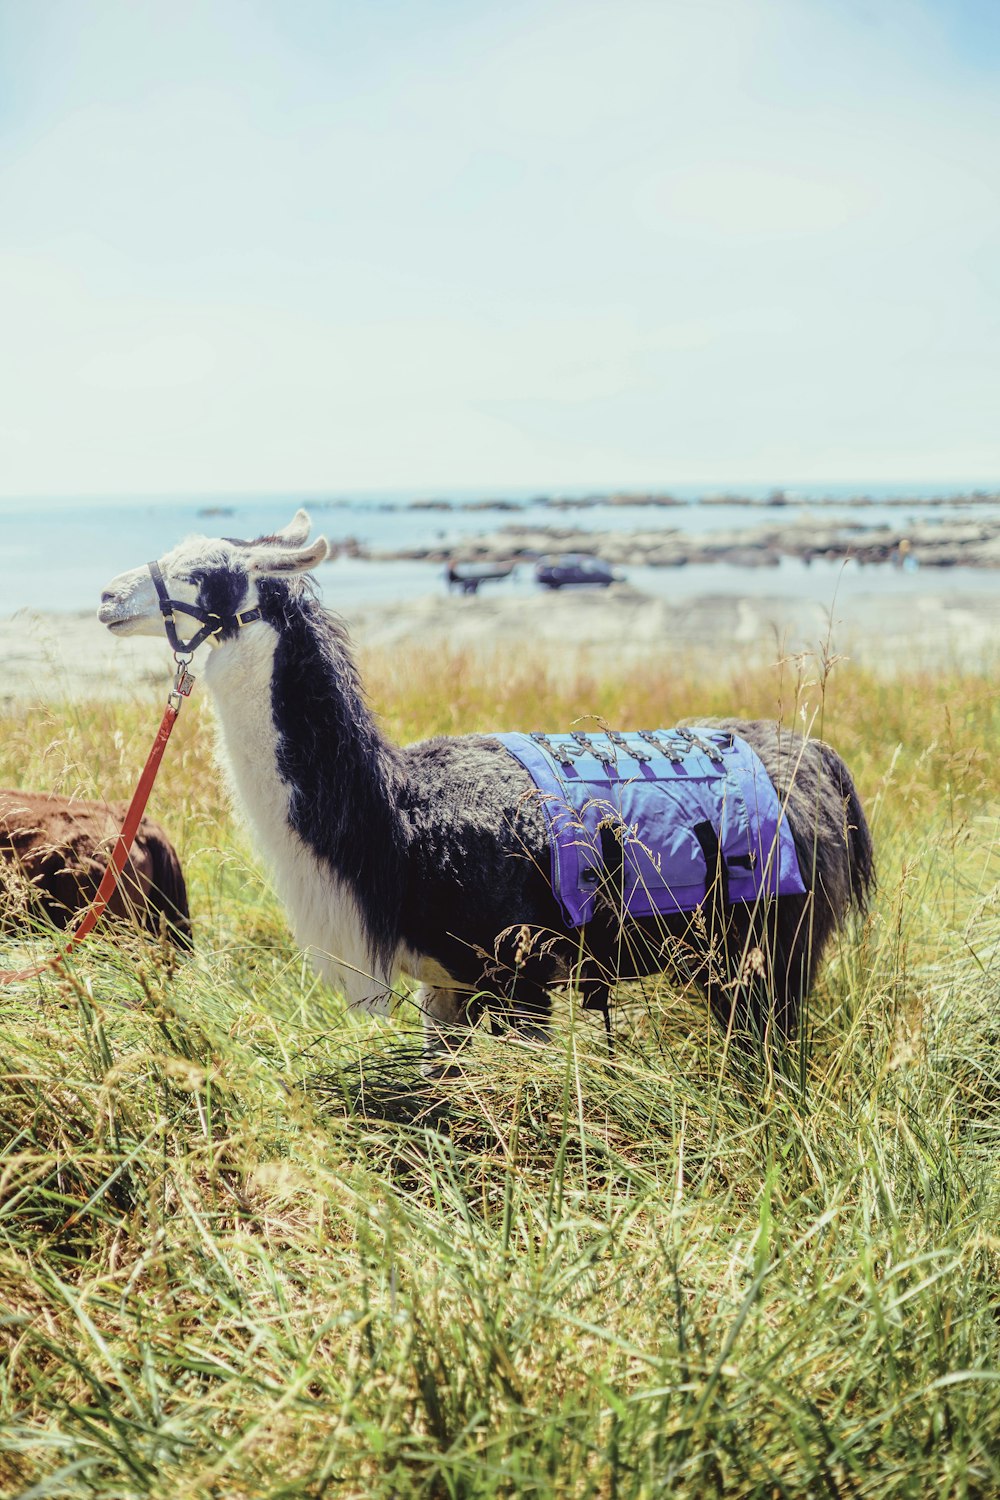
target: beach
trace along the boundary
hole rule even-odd
[[[446,653],[484,664],[518,653],[557,663],[568,658],[607,669],[660,658],[665,668],[682,657],[717,673],[733,663],[765,664],[794,654],[839,655],[878,673],[947,667],[979,671],[1000,662],[1000,590],[986,589],[973,594],[929,580],[916,591],[893,596],[880,586],[879,573],[870,569],[870,587],[842,597],[710,591],[676,600],[652,595],[624,582],[608,589],[504,594],[499,588],[470,597],[436,593],[402,601],[358,604],[343,613],[361,659],[369,652]],[[169,683],[173,663],[165,640],[157,638],[112,638],[91,612],[51,613],[23,610],[0,620],[0,657],[4,664],[0,698],[9,701],[128,697],[164,692]]]

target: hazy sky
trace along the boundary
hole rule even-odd
[[[883,480],[1000,481],[1000,4],[969,0],[534,0],[0,0],[0,495],[128,493]]]

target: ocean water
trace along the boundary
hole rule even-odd
[[[7,503],[0,508],[0,616],[28,607],[46,612],[96,609],[102,588],[113,575],[160,555],[191,532],[252,537],[285,525],[300,502],[310,508],[315,529],[334,541],[353,538],[368,546],[383,548],[451,544],[471,535],[508,526],[539,525],[594,530],[673,530],[698,534],[812,517],[821,522],[840,517],[861,525],[931,523],[967,514],[1000,517],[1000,503],[963,508],[950,505],[897,506],[888,501],[922,493],[912,486],[879,486],[863,508],[843,504],[858,488],[798,494],[780,510],[700,502],[697,496],[676,492],[684,504],[664,508],[598,505],[564,510],[547,507],[529,495],[511,495],[520,508],[429,509],[419,502],[430,497],[389,493],[359,497],[188,498],[106,503],[75,501]],[[707,593],[787,594],[846,593],[876,587],[873,570],[838,564],[804,564],[786,558],[778,568],[735,568],[723,565],[675,569],[625,568],[629,581],[648,592],[682,598]],[[349,613],[352,607],[435,593],[444,587],[441,567],[418,562],[362,563],[341,558],[321,568],[318,575],[327,602]],[[934,570],[935,586],[977,589],[998,587],[995,574],[968,569]],[[905,593],[927,586],[918,574],[879,568],[877,588]],[[491,589],[518,592],[535,587],[530,566]],[[454,506],[487,500],[489,496],[468,491],[444,497]],[[762,499],[767,490],[746,491]]]

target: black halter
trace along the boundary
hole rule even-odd
[[[261,608],[257,607],[225,618],[200,606],[172,599],[168,595],[166,585],[158,561],[152,561],[148,566],[156,591],[167,637],[174,652],[179,655],[190,655],[207,639],[217,637],[230,627],[240,628],[262,618]],[[201,628],[186,643],[179,638],[175,625],[175,611],[190,615],[201,622]]]

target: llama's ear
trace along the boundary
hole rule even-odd
[[[326,538],[321,536],[306,546],[285,549],[272,545],[256,548],[250,563],[249,572],[260,575],[283,575],[308,571],[314,568],[328,556],[330,548]]]
[[[300,508],[286,527],[273,533],[273,542],[292,547],[300,547],[307,541],[311,527],[311,518],[305,509]]]

